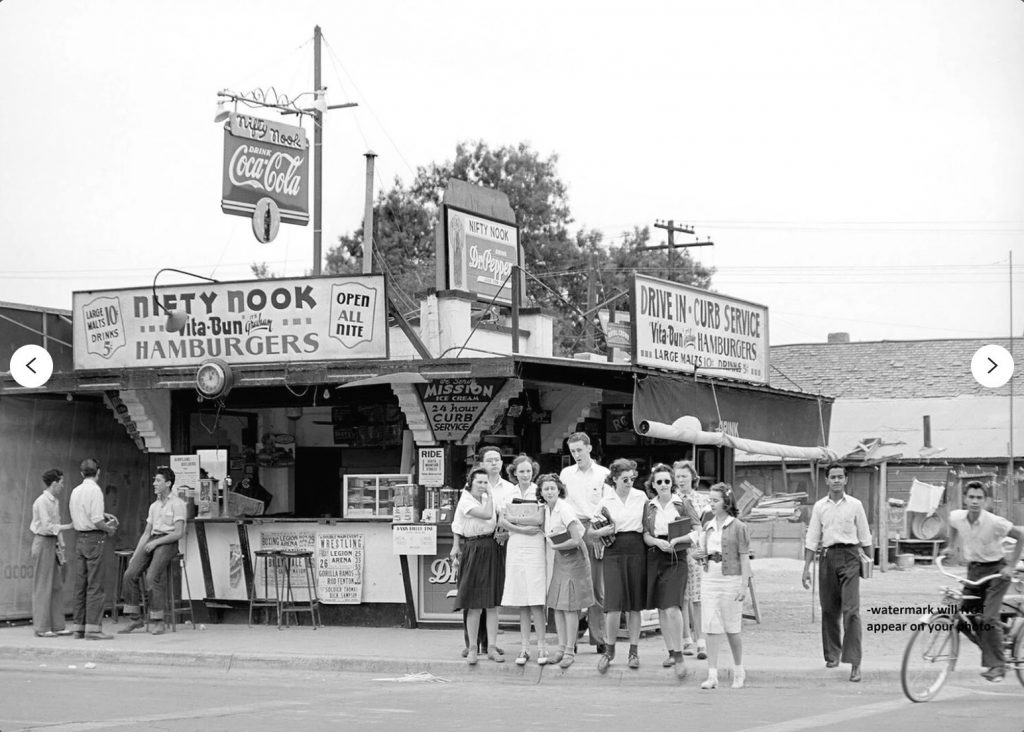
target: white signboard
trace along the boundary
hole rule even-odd
[[[198,455],[171,455],[170,460],[170,467],[175,474],[175,487],[179,492],[180,496],[182,491],[189,490],[197,492],[199,488],[200,467]]]
[[[320,601],[329,604],[361,604],[362,594],[364,559],[364,535],[327,532],[320,532],[317,536],[317,559],[316,563],[317,589]]]
[[[695,367],[703,374],[764,384],[768,383],[768,309],[763,306],[727,297],[696,288],[635,274],[631,304],[633,331],[633,363],[675,371],[693,372]]]
[[[445,456],[444,447],[418,448],[418,484],[428,487],[440,487],[444,485],[444,476]]]
[[[269,280],[157,287],[155,301],[152,288],[76,292],[73,296],[73,350],[75,370],[196,365],[213,356],[232,364],[389,358],[384,276],[380,275]],[[189,316],[182,332],[169,332],[164,329],[168,310],[182,310]]]
[[[398,555],[425,555],[432,556],[437,553],[437,525],[404,525],[400,524],[392,526],[393,554]]]

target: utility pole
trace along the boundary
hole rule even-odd
[[[322,130],[324,114],[319,108],[315,108],[312,114],[314,123],[313,170],[314,183],[313,242],[313,276],[321,276],[322,268]],[[314,29],[314,92],[321,95],[321,41],[322,35],[320,26],[316,25]]]
[[[680,226],[675,224],[674,220],[663,221],[657,219],[654,224],[655,228],[665,229],[668,233],[668,244],[651,247],[642,247],[639,251],[655,251],[667,249],[671,252],[679,248],[684,248],[715,245],[710,240],[706,241],[699,241],[691,243],[676,244],[674,237],[675,233],[695,234],[694,228],[687,226]]]
[[[587,312],[591,313],[596,303],[596,259],[594,251],[590,251],[588,259],[587,307]],[[585,341],[587,351],[591,352],[595,347],[594,329],[592,325],[592,321],[589,318],[584,324],[586,336]]]

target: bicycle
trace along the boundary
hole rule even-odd
[[[939,556],[933,561],[941,573],[958,581],[962,588],[942,587],[942,600],[947,605],[936,612],[923,614],[918,620],[904,652],[901,670],[901,682],[904,693],[912,702],[927,702],[936,695],[955,668],[959,655],[961,633],[974,644],[978,644],[976,625],[982,610],[983,596],[967,592],[999,576],[994,574],[972,581],[952,574],[943,568],[943,557]],[[1004,657],[1007,671],[1013,671],[1024,686],[1024,595],[1008,593],[1003,600],[1000,617],[1004,633]],[[1017,566],[1011,587],[1021,582],[1020,571],[1024,563]]]

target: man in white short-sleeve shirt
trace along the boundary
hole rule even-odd
[[[104,548],[106,537],[115,533],[117,528],[117,519],[104,513],[104,494],[98,483],[101,468],[97,460],[90,458],[82,461],[80,468],[82,483],[74,488],[69,499],[69,510],[76,535],[75,553],[73,563],[75,581],[72,630],[77,638],[85,638],[91,640],[110,640],[113,636],[103,633],[101,624],[104,595]]]
[[[606,651],[604,597],[603,562],[599,555],[603,552],[603,544],[587,535],[592,519],[598,510],[598,505],[610,487],[604,482],[609,473],[607,468],[597,464],[591,457],[592,445],[589,436],[583,432],[574,432],[567,440],[567,446],[575,464],[565,467],[559,476],[566,489],[566,500],[576,513],[584,528],[591,568],[595,602],[588,610],[588,624],[590,632],[590,643],[596,646],[597,654],[602,654]]]
[[[980,620],[979,643],[982,653],[982,665],[988,669],[981,675],[991,682],[1000,682],[1005,677],[1005,662],[1003,654],[1003,634],[999,614],[1003,599],[1009,587],[1013,571],[1024,547],[1024,533],[1007,519],[982,509],[990,491],[979,481],[970,481],[965,485],[964,496],[965,510],[950,511],[950,534],[942,553],[948,557],[959,538],[968,567],[968,579],[972,581],[995,574],[1001,577],[987,582],[984,587],[984,608]],[[1004,538],[1016,539],[1016,545],[1008,560],[1005,554],[1002,543]]]
[[[129,633],[146,625],[141,616],[141,592],[139,586],[139,578],[145,571],[145,583],[148,596],[151,631],[155,636],[164,633],[164,609],[166,598],[166,568],[178,552],[178,543],[184,534],[186,515],[186,506],[173,489],[175,478],[174,470],[164,465],[156,469],[153,484],[156,499],[150,506],[146,526],[129,563],[123,582],[126,599],[124,611],[130,618],[129,624],[118,633]]]

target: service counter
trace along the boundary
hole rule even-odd
[[[314,519],[262,517],[198,518],[190,522],[184,554],[193,600],[203,602],[210,608],[239,607],[247,601],[254,582],[254,552],[259,549],[295,549],[312,551],[320,601],[328,605],[383,604],[414,604],[416,620],[430,622],[461,622],[461,614],[453,610],[454,600],[447,594],[457,587],[449,556],[452,538],[449,524],[430,525],[436,532],[436,552],[406,558],[394,553],[392,522],[379,520],[324,518]],[[292,571],[292,586],[305,587],[303,576]],[[262,563],[259,589],[262,594]]]

